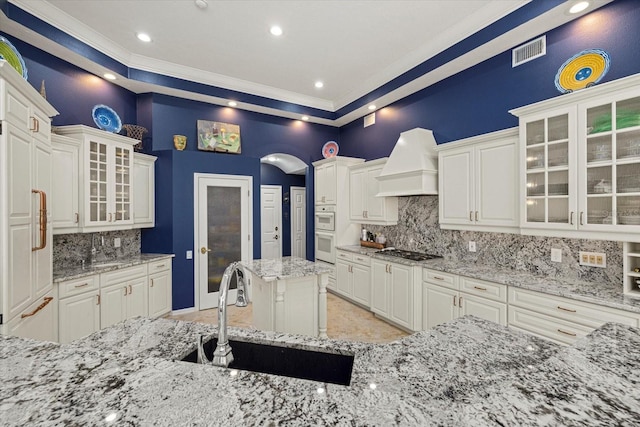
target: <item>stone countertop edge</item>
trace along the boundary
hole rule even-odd
[[[312,262],[302,258],[289,256],[275,259],[257,259],[249,261],[244,261],[240,263],[253,274],[259,277],[265,281],[273,281],[292,278],[297,278],[327,273],[331,272],[331,268],[319,263]]]
[[[507,425],[632,425],[640,409],[640,329],[608,323],[569,348],[471,316],[466,316],[391,343],[369,344],[232,328],[229,335],[233,339],[284,343],[288,346],[316,347],[356,355],[349,387],[244,371],[230,375],[229,369],[179,362],[182,357],[194,349],[198,334],[216,334],[216,326],[174,320],[138,318],[128,320],[69,344],[62,345],[0,335],[0,361],[9,368],[0,370],[0,394],[4,425],[105,425],[105,416],[117,415],[117,425],[382,425],[451,425],[472,426]]]
[[[105,263],[119,263],[116,265],[102,266],[98,263],[94,265],[86,265],[84,269],[80,266],[54,268],[53,273],[53,282],[55,283],[107,272],[125,268],[145,263],[156,261],[167,258],[174,258],[176,254],[162,254],[145,253],[130,257],[105,261]]]
[[[640,313],[640,298],[634,298],[623,295],[622,284],[618,285],[611,283],[597,283],[578,280],[569,280],[535,275],[531,273],[496,267],[484,264],[455,261],[442,258],[424,261],[413,261],[376,253],[379,250],[355,245],[338,246],[337,249],[407,265],[418,266],[444,272],[530,290],[613,308],[636,313]]]

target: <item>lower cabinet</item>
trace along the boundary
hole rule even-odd
[[[58,324],[56,320],[58,313],[58,305],[55,300],[55,290],[52,290],[41,298],[25,309],[22,315],[16,317],[7,323],[6,335],[21,337],[44,341],[57,341],[58,333]]]
[[[423,269],[423,328],[428,329],[461,316],[472,315],[504,325],[507,325],[507,286],[472,278]]]
[[[101,328],[107,327],[124,320],[138,316],[146,316],[148,312],[147,275],[133,279],[100,289],[101,304],[100,321]]]
[[[409,330],[417,331],[422,329],[422,289],[419,285],[419,268],[407,265],[375,259],[371,263],[371,282],[372,286],[371,309],[375,314]]]
[[[336,254],[336,285],[334,291],[339,294],[367,308],[371,307],[371,269],[370,264],[371,260],[369,256],[351,253],[338,250]]]
[[[149,275],[148,302],[148,313],[149,317],[158,317],[171,311],[172,305],[172,282],[171,259],[165,259],[149,263],[148,268]]]
[[[68,343],[74,340],[88,335],[100,329],[100,294],[96,291],[92,291],[59,300],[59,339],[60,343]]]

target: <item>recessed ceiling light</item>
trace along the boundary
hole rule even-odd
[[[304,121],[308,121],[309,119],[309,117],[305,115],[306,116],[302,116],[301,119]]]
[[[237,102],[233,101],[229,101],[228,104],[228,106],[233,107],[237,106]]]
[[[321,81],[316,81],[314,85],[315,85],[316,88],[322,88],[324,85],[325,84]]]
[[[149,42],[151,41],[151,37],[148,34],[144,33],[137,33],[137,38],[142,41],[145,42]]]
[[[581,12],[590,6],[588,1],[581,1],[577,3],[576,3],[569,9],[569,13],[573,14]]]
[[[114,74],[110,73],[106,73],[102,76],[106,79],[111,80],[115,80],[116,78],[116,76]]]
[[[203,10],[207,8],[208,6],[208,4],[206,0],[195,0],[195,4],[199,9],[203,9]]]
[[[370,110],[375,110],[376,108],[376,106],[372,104],[373,105],[369,105],[368,108]]]
[[[270,28],[270,33],[275,36],[280,36],[284,33],[283,32],[282,28],[276,25],[275,25]]]

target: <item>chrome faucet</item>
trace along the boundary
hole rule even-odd
[[[218,337],[217,346],[213,355],[213,360],[209,361],[205,354],[203,345],[204,335],[200,335],[197,343],[198,352],[197,357],[198,363],[210,363],[216,366],[228,367],[230,363],[234,360],[231,347],[228,342],[227,329],[227,307],[226,302],[229,290],[230,281],[235,271],[237,279],[237,299],[235,305],[239,307],[246,307],[249,301],[245,279],[246,272],[240,262],[234,262],[225,269],[221,282],[219,291],[218,314]]]

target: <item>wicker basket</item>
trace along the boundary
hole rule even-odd
[[[141,141],[133,147],[137,151],[142,151],[142,142],[144,135],[149,131],[145,127],[129,124],[122,125],[122,129],[126,132],[126,136]]]

